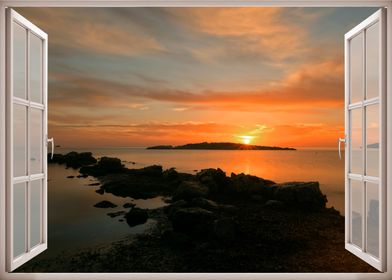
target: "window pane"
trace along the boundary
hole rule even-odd
[[[367,231],[367,252],[375,256],[375,257],[379,257],[379,188],[378,184],[371,183],[367,182],[366,184],[367,188],[366,187],[367,195],[366,194],[367,202],[367,223],[366,227]]]
[[[363,206],[362,208],[363,202],[363,184],[361,181],[351,180],[350,179],[351,202],[351,243],[356,245],[362,248],[362,224]]]
[[[30,207],[31,213],[30,211],[31,225],[31,247],[33,247],[41,243],[41,212],[42,192],[41,194],[42,186],[42,180],[35,180],[30,183],[31,188],[30,197],[31,201],[30,202]]]
[[[366,109],[366,157],[367,155],[366,164],[366,175],[378,177],[379,175],[379,132],[380,134],[379,125],[379,105],[377,104],[375,105],[367,106]]]
[[[30,140],[31,149],[30,153],[30,162],[31,174],[41,173],[43,172],[42,155],[42,144],[43,140],[42,129],[42,117],[43,111],[38,109],[30,108],[30,118],[31,116],[30,123],[31,128],[30,131],[31,133]]]
[[[13,250],[13,254],[14,258],[20,255],[25,252],[25,244],[26,246],[25,237],[26,222],[25,209],[26,183],[20,183],[14,185],[13,196]]]
[[[26,39],[26,30],[18,24],[13,23],[13,37],[14,35],[13,45],[13,96],[21,98],[26,99]]]
[[[380,49],[379,43],[380,39],[379,32],[379,23],[374,24],[374,25],[367,29],[366,34],[366,94],[366,98],[370,98],[375,97],[379,95],[379,47]]]
[[[356,109],[350,111],[350,125],[351,123],[350,132],[350,139],[351,143],[350,148],[350,173],[363,174],[363,156],[362,151],[363,147],[362,142],[362,108]]]
[[[34,35],[35,34],[29,33],[31,34],[30,39],[30,70],[29,74],[30,82],[30,96],[31,100],[38,103],[42,103],[42,40]]]
[[[363,31],[355,37],[351,39],[350,44],[350,96],[351,96],[350,100],[351,104],[363,100]]]
[[[13,129],[13,172],[13,176],[15,177],[27,175],[26,160],[26,146],[27,124],[26,126],[27,120],[27,108],[24,106],[15,104],[13,107],[13,114],[14,118]]]

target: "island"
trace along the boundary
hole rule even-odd
[[[225,142],[204,142],[200,143],[187,144],[178,146],[166,145],[162,145],[147,147],[147,149],[164,150],[173,150],[171,149],[180,150],[297,150],[294,148],[288,147],[266,146],[253,145],[237,143]]]

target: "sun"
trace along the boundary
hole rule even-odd
[[[240,136],[238,137],[242,139],[243,144],[248,145],[251,143],[254,137],[255,136],[242,135],[244,136]]]

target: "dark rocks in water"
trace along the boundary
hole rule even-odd
[[[136,204],[132,203],[128,203],[130,202],[126,203],[123,205],[123,208],[132,208],[136,206]]]
[[[175,211],[171,211],[168,217],[172,224],[174,230],[180,232],[188,234],[193,236],[196,238],[204,238],[213,233],[213,222],[215,219],[215,214],[212,212],[201,208],[195,207],[190,207],[188,208],[180,208]]]
[[[209,191],[212,193],[220,193],[226,190],[228,183],[229,185],[229,180],[226,176],[226,173],[222,171],[222,170],[218,168],[219,169],[208,168],[210,169],[204,169],[199,172],[196,174],[196,178],[204,185],[208,187]]]
[[[260,195],[264,197],[269,198],[273,196],[275,187],[272,186],[275,184],[273,181],[263,179],[256,176],[243,174],[243,173],[237,175],[232,172],[230,179],[230,184],[229,188],[231,192],[238,194],[251,195],[256,195],[254,194]]]
[[[107,213],[108,216],[112,218],[122,215],[123,215],[127,212],[123,211],[117,211],[119,212],[115,212]]]
[[[285,204],[284,202],[277,200],[268,200],[264,205],[265,207],[275,209],[280,209],[284,208]]]
[[[148,219],[148,211],[144,209],[138,208],[131,208],[128,213],[125,214],[125,218],[127,222],[127,224],[131,227],[141,224],[144,224]]]
[[[64,155],[60,154],[53,154],[53,159],[49,153],[48,156],[48,163],[52,163],[65,164],[67,168],[70,167],[75,169],[79,168],[83,166],[87,166],[93,164],[94,164],[98,161],[93,157],[91,152],[86,152],[80,153],[72,151]]]
[[[236,225],[233,219],[234,218],[221,218],[223,219],[218,219],[214,221],[213,228],[214,234],[217,239],[221,241],[230,241],[228,242],[235,240],[237,236],[237,230]]]
[[[277,184],[276,187],[277,187],[274,194],[274,199],[281,201],[288,205],[305,210],[311,210],[311,211],[323,209],[325,208],[327,200],[326,196],[320,190],[318,182],[287,182],[289,183]]]
[[[96,183],[91,183],[87,185],[89,186],[98,186],[101,184],[98,182]]]
[[[90,166],[85,166],[81,168],[79,172],[84,175],[89,175],[97,177],[107,175],[107,174],[118,173],[125,171],[126,169],[123,164],[122,164],[120,159],[116,158],[108,157],[104,157],[100,158],[97,164]]]
[[[69,175],[71,176],[67,176],[66,178],[75,178],[75,176]]]
[[[103,189],[99,189],[95,191],[97,193],[101,195],[105,194],[104,193],[104,190]]]
[[[191,207],[199,207],[207,210],[212,211],[218,210],[219,207],[217,203],[211,200],[202,197],[198,197],[193,199],[189,203]]]
[[[235,214],[238,210],[238,208],[237,207],[233,205],[222,204],[218,206],[220,210],[229,214]]]
[[[118,206],[109,201],[105,200],[102,201],[94,205],[94,207],[101,208],[115,208]]]
[[[121,222],[124,222],[124,219],[120,219],[117,221]]]
[[[153,166],[149,166],[139,169],[127,169],[127,173],[129,174],[136,175],[154,177],[161,177],[163,173],[163,171],[162,166],[158,165],[151,165]]]
[[[207,197],[207,196],[209,192],[207,187],[200,184],[199,182],[195,181],[183,181],[180,185],[175,191],[172,198],[173,201],[182,200],[180,199],[189,200],[199,197]]]
[[[175,168],[171,168],[166,170],[163,172],[163,177],[168,180],[173,180],[177,179],[179,174],[178,173]]]

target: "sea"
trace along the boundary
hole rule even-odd
[[[148,150],[142,147],[124,148],[92,148],[80,149],[56,148],[55,153],[66,153],[71,151],[84,152],[92,152],[95,157],[107,156],[120,158],[128,168],[139,168],[151,165],[162,165],[164,169],[173,167],[182,172],[195,173],[206,168],[221,168],[229,177],[231,173],[243,173],[253,175],[279,183],[297,181],[319,181],[322,192],[327,195],[328,201],[327,206],[336,208],[343,216],[344,212],[344,154],[339,158],[337,150],[325,149],[299,149],[294,151],[284,150],[223,150]],[[153,209],[166,205],[166,197],[158,197],[145,200],[141,199],[123,198],[106,193],[102,195],[95,192],[99,187],[91,185],[98,182],[93,177],[77,178],[78,170],[66,169],[64,165],[49,164],[48,169],[48,249],[45,255],[54,255],[64,251],[72,251],[109,243],[145,231],[154,226],[156,220],[150,219],[144,224],[133,227],[129,227],[126,222],[121,220],[121,216],[111,218],[107,214],[111,212],[126,211],[122,206],[126,202],[136,203],[137,207]],[[117,205],[117,208],[108,209],[97,208],[93,205],[103,200],[108,200]]]

